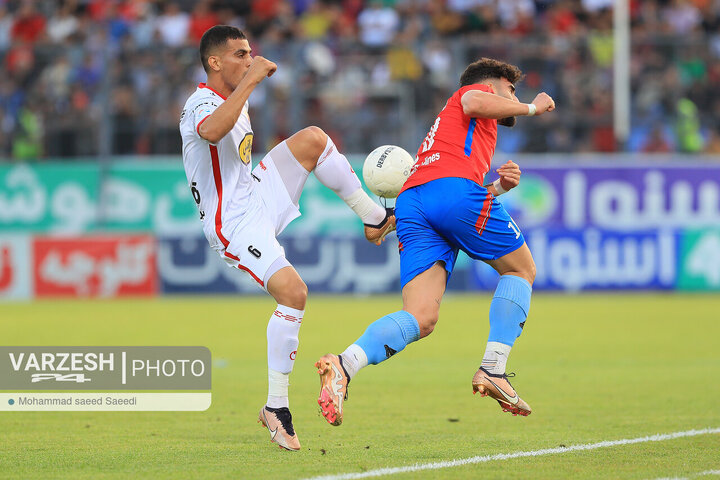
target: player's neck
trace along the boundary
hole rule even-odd
[[[209,77],[206,82],[206,86],[210,88],[214,91],[219,94],[226,99],[231,95],[232,91],[222,80],[221,78],[213,77],[211,78]]]

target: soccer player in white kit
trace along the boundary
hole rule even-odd
[[[300,450],[300,443],[293,428],[288,399],[288,380],[299,344],[298,336],[307,297],[307,286],[285,257],[283,249],[275,238],[299,213],[298,202],[307,177],[312,171],[320,182],[337,193],[364,222],[366,239],[379,245],[387,234],[395,229],[394,214],[372,201],[365,192],[345,156],[339,152],[330,138],[319,127],[308,127],[296,133],[272,149],[253,170],[251,162],[253,133],[248,112],[248,97],[257,85],[276,71],[277,65],[261,56],[252,57],[248,40],[240,30],[231,26],[219,25],[206,31],[200,42],[200,57],[208,78],[188,99],[182,111],[180,126],[183,143],[183,161],[191,192],[198,207],[205,235],[213,249],[232,267],[245,271],[277,301],[277,307],[270,317],[267,329],[269,385],[267,403],[260,411],[259,420],[270,431],[271,441],[288,450]]]

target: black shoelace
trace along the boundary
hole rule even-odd
[[[502,374],[493,374],[489,372],[485,369],[481,367],[479,368],[484,371],[488,376],[496,378],[502,378],[509,382],[508,383],[512,388],[512,385],[509,380],[509,378],[514,378],[515,376],[515,372],[506,373]]]
[[[264,407],[270,412],[274,413],[290,437],[295,435],[294,428],[292,422],[292,415],[287,407],[275,408],[268,407]]]

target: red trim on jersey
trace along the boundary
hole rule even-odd
[[[199,129],[201,125],[210,115],[206,115],[197,125],[196,130],[198,134],[199,136],[200,134]]]
[[[199,83],[198,86],[198,88],[206,88],[210,90],[219,96],[224,100],[227,98],[212,88],[208,86],[204,83]]]
[[[260,284],[261,287],[264,287],[264,282],[258,277],[248,268],[238,263],[237,267],[242,270],[250,274],[255,281]],[[240,259],[236,256],[230,253],[226,250],[223,254],[229,258],[230,258],[239,262],[240,262]]]
[[[207,88],[207,89],[212,91],[215,92],[216,95],[224,100],[226,100],[228,99],[224,96],[219,94],[221,93],[211,87],[209,87],[204,83],[198,83],[198,88]]]
[[[230,242],[224,237],[221,231],[222,227],[222,182],[219,159],[217,148],[215,145],[209,145],[211,155],[213,175],[218,197],[218,202],[215,217],[215,226],[216,234],[226,249]]]
[[[487,223],[490,213],[492,206],[493,198],[492,194],[488,192],[485,199],[483,207],[476,223],[475,227],[479,235],[482,235]]]

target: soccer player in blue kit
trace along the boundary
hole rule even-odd
[[[419,149],[414,166],[397,199],[395,210],[400,249],[403,309],[385,316],[371,324],[364,333],[340,355],[326,354],[315,363],[322,383],[318,402],[324,417],[332,425],[341,425],[348,384],[361,368],[384,361],[404,349],[407,345],[431,334],[438,319],[440,303],[459,251],[490,264],[501,276],[490,306],[490,332],[481,365],[472,380],[473,392],[496,399],[505,412],[526,416],[532,412],[530,406],[517,395],[505,372],[507,359],[516,338],[521,334],[529,309],[535,266],[530,252],[518,227],[496,198],[519,183],[521,171],[511,160],[496,170],[500,177],[488,185],[484,183],[496,145],[498,124],[511,127],[519,115],[538,116],[555,109],[554,100],[545,93],[538,94],[531,104],[520,103],[515,94],[515,84],[524,76],[517,67],[494,59],[482,58],[467,67],[460,79],[460,88],[450,97]]]

